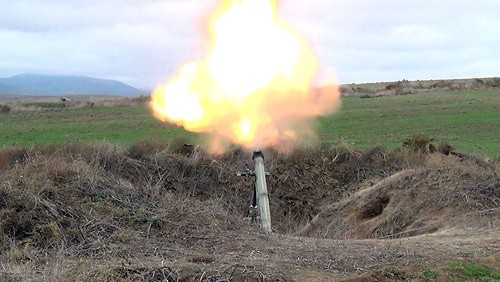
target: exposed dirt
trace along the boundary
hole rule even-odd
[[[360,153],[338,145],[331,148],[301,150],[286,155],[266,150],[266,168],[272,174],[268,179],[274,232],[268,235],[246,217],[252,194],[252,180],[235,176],[247,161],[251,165],[251,154],[237,149],[215,158],[183,144],[138,144],[127,151],[108,143],[92,145],[77,144],[30,149],[0,150],[0,280],[10,281],[29,280],[63,281],[90,280],[111,281],[120,280],[171,281],[356,281],[425,280],[427,271],[440,271],[439,279],[463,279],[464,275],[448,269],[452,261],[473,262],[487,267],[492,280],[500,270],[500,168],[498,163],[459,154],[415,154],[403,152],[387,152],[379,147]]]

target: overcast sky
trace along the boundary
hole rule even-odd
[[[496,0],[404,0],[366,1],[356,0],[282,0],[282,15],[299,29],[311,43],[326,71],[335,74],[340,83],[428,79],[483,77],[500,76],[500,1]],[[171,76],[177,66],[200,55],[201,39],[198,32],[204,13],[215,0],[114,0],[108,1],[86,0],[0,0],[0,78],[23,73],[82,75],[104,78],[117,79],[136,87],[151,89]]]

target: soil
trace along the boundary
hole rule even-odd
[[[130,251],[134,254],[129,265],[116,266],[115,271],[137,268],[139,265],[148,270],[158,267],[161,256],[149,256],[151,252],[171,254],[170,262],[162,264],[177,272],[187,281],[197,281],[204,275],[207,281],[216,281],[211,279],[242,281],[361,281],[420,280],[421,273],[427,268],[443,268],[450,259],[461,261],[475,261],[492,265],[500,265],[500,249],[498,233],[491,230],[478,234],[477,231],[449,230],[429,235],[425,235],[402,239],[384,240],[344,240],[322,239],[275,234],[264,234],[258,230],[243,231],[218,234],[217,238],[201,238],[202,242],[195,242],[189,247],[172,246],[170,242],[158,241],[148,247]]]

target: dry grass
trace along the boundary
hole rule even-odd
[[[500,182],[495,172],[496,168],[495,164],[473,157],[437,154],[431,154],[426,157],[421,165],[395,174],[368,188],[362,190],[349,197],[327,207],[315,217],[313,221],[301,230],[299,234],[324,238],[351,238],[355,239],[370,238],[393,238],[413,236],[430,233],[456,226],[465,226],[478,228],[499,226],[498,215],[500,211]]]
[[[240,149],[235,149],[220,156],[211,156],[179,139],[170,145],[144,140],[127,149],[108,143],[58,145],[25,149],[5,149],[0,151],[0,262],[5,280],[105,280],[148,281],[192,276],[201,279],[243,276],[262,279],[258,271],[245,268],[235,271],[227,265],[217,271],[187,273],[200,265],[217,264],[220,258],[209,251],[227,244],[230,237],[252,231],[256,237],[262,236],[258,228],[250,224],[246,217],[252,194],[252,181],[235,176],[245,163],[251,162],[251,153]],[[497,224],[490,213],[472,213],[499,207],[498,180],[492,171],[498,170],[498,164],[464,156],[436,154],[427,155],[387,151],[379,147],[362,152],[353,150],[344,144],[323,148],[298,150],[287,155],[266,149],[266,168],[271,174],[268,180],[273,226],[277,233],[292,234],[312,220],[317,224],[303,235],[332,238],[370,238],[384,236],[411,236],[435,230],[401,233],[449,219],[448,223],[463,224],[457,216],[466,212],[480,225],[486,222]],[[131,267],[127,261],[146,251],[162,257],[162,262]],[[166,262],[187,252],[186,267]],[[369,183],[384,179],[400,171],[405,171],[361,192]],[[168,252],[156,254],[157,242],[171,247]],[[194,246],[208,251],[188,253]],[[245,247],[232,242],[234,250]]]
[[[11,109],[11,106],[4,104],[0,104],[0,114],[6,114],[10,113]]]
[[[143,96],[135,98],[104,96],[76,96],[71,98],[73,99],[63,101],[62,98],[56,97],[29,97],[26,98],[0,104],[0,114],[13,114],[17,113],[49,111],[67,109],[75,109],[99,107],[128,107],[132,106],[136,107],[145,105],[151,98]]]
[[[439,91],[462,90],[495,89],[500,88],[500,78],[496,77],[492,78],[484,78],[480,79],[476,78],[470,79],[431,80],[419,81],[409,81],[405,79],[395,82],[384,82],[360,84],[348,84],[341,87],[341,94],[346,97],[355,96],[363,98],[397,95],[404,95],[421,93]]]

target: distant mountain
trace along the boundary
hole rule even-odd
[[[137,96],[145,93],[142,91],[119,81],[80,76],[61,76],[49,75],[27,74],[21,74],[8,78],[0,78],[0,94],[23,95],[27,95],[36,96],[40,95],[59,96],[84,95],[103,95],[126,96]]]

